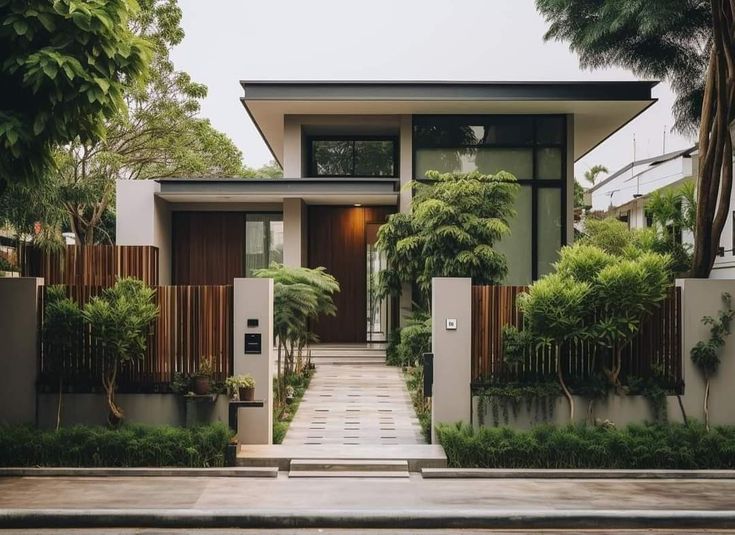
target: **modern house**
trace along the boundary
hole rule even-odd
[[[499,244],[509,260],[508,284],[526,284],[547,272],[561,246],[573,239],[573,164],[654,103],[650,82],[277,82],[242,82],[242,104],[284,171],[284,179],[193,179],[184,177],[150,181],[120,181],[117,186],[117,245],[154,245],[159,251],[161,284],[230,284],[235,277],[248,277],[254,269],[275,261],[296,266],[323,266],[339,280],[342,290],[336,300],[338,316],[321,320],[316,328],[322,342],[349,343],[383,340],[403,309],[411,308],[409,291],[398,304],[375,301],[370,276],[380,270],[381,258],[374,251],[377,230],[391,213],[410,210],[412,195],[406,185],[431,170],[496,172],[502,170],[514,173],[522,187],[516,201],[517,215],[512,223],[512,235]]]
[[[630,229],[641,229],[651,226],[651,219],[646,212],[646,206],[651,193],[669,188],[676,188],[686,182],[696,180],[699,170],[699,160],[697,147],[693,146],[685,149],[631,162],[588,189],[586,193],[593,213],[615,217],[627,223]],[[718,279],[735,279],[735,235],[732,228],[735,223],[735,210],[724,226],[721,238],[719,256],[716,258],[711,277]],[[692,244],[694,238],[689,231],[683,231],[681,237],[682,242]],[[731,206],[735,206],[735,192],[732,193]]]

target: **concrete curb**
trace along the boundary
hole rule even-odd
[[[113,468],[54,467],[20,467],[16,468],[0,468],[0,477],[239,477],[274,478],[278,477],[278,467],[238,467],[216,468],[186,468],[158,467]]]
[[[244,528],[257,529],[290,528],[389,528],[416,529],[440,528],[449,529],[591,529],[603,527],[610,530],[623,529],[659,528],[698,529],[709,528],[726,529],[735,527],[735,511],[625,510],[496,510],[484,511],[475,509],[427,510],[341,510],[295,511],[286,509],[249,511],[234,509],[195,510],[187,509],[107,509],[85,510],[43,509],[1,509],[0,514],[0,529],[17,528],[188,528]]]
[[[428,479],[570,479],[735,479],[735,470],[607,470],[585,469],[522,469],[436,468],[423,468],[421,472],[423,478]]]

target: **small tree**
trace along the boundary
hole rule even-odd
[[[698,342],[691,350],[691,359],[705,378],[705,389],[703,407],[705,419],[705,427],[709,431],[709,416],[708,403],[711,377],[717,373],[720,363],[720,355],[725,343],[725,337],[731,333],[731,325],[735,312],[732,308],[730,294],[725,292],[722,296],[724,308],[720,310],[717,319],[706,315],[701,321],[710,327],[710,340]]]
[[[124,416],[122,408],[118,406],[115,399],[118,372],[125,364],[144,357],[151,325],[158,315],[158,308],[154,303],[155,291],[140,280],[133,278],[124,278],[117,281],[113,287],[105,289],[101,296],[94,297],[85,306],[83,312],[84,319],[90,324],[92,338],[98,342],[102,367],[102,384],[107,396],[106,400],[109,411],[108,420],[114,425],[120,422]]]
[[[79,350],[83,328],[83,316],[78,304],[72,299],[66,296],[64,286],[48,286],[44,314],[43,335],[44,353],[44,367],[50,373],[55,375],[58,381],[58,392],[56,430],[59,429],[61,422],[64,373],[64,358]]]
[[[529,289],[528,293],[520,295],[518,305],[523,314],[525,329],[534,334],[539,346],[544,346],[553,350],[555,357],[557,379],[569,403],[570,411],[570,421],[574,421],[575,409],[574,399],[566,385],[563,371],[561,350],[564,343],[578,338],[583,332],[590,294],[590,285],[555,273],[536,281]]]
[[[597,339],[612,349],[612,356],[610,368],[606,372],[611,383],[617,387],[621,387],[619,378],[622,366],[622,353],[626,346],[639,331],[642,320],[651,314],[661,301],[665,299],[670,282],[669,258],[655,253],[645,253],[635,259],[622,259],[602,269],[592,283],[592,299],[595,305],[594,313],[596,320],[592,328]]]
[[[413,182],[415,196],[410,214],[393,214],[379,232],[377,247],[385,252],[388,268],[381,273],[381,294],[400,295],[402,283],[416,281],[424,296],[429,297],[432,277],[471,277],[474,284],[496,284],[502,281],[507,271],[505,257],[493,248],[494,244],[509,233],[508,220],[514,213],[513,203],[519,187],[513,175],[503,172],[493,175],[485,175],[478,172],[441,174],[431,170],[427,175],[427,183]]]

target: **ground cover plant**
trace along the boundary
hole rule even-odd
[[[162,466],[185,467],[213,467],[224,466],[226,449],[233,434],[227,426],[221,423],[215,423],[210,425],[192,428],[126,424],[118,428],[75,426],[53,431],[39,430],[29,426],[16,426],[0,427],[0,466],[11,467],[40,466],[95,467],[155,467]]]
[[[447,455],[449,465],[453,467],[558,469],[562,468],[597,469],[735,469],[735,427],[714,427],[707,433],[702,423],[691,421],[689,425],[669,424],[633,425],[619,429],[612,426],[574,426],[558,427],[540,424],[529,431],[518,431],[507,428],[480,427],[475,429],[466,425],[442,425],[437,428],[438,438]]]
[[[287,399],[290,392],[291,403],[275,403],[273,411],[273,444],[281,444],[296,413],[306,391],[310,383],[313,371],[307,368],[302,373],[286,375],[285,380]]]

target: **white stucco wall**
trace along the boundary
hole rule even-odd
[[[164,285],[171,284],[171,217],[169,204],[155,196],[160,190],[160,184],[152,180],[116,180],[116,245],[148,245],[157,247],[159,251],[159,284]]]

